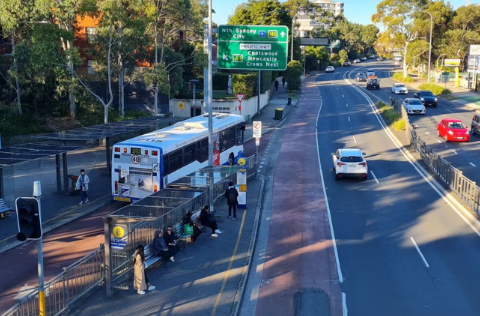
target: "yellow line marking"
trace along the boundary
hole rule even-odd
[[[220,292],[217,297],[214,307],[213,312],[212,310],[211,316],[215,316],[216,315],[216,311],[218,307],[224,291],[227,282],[230,274],[231,270],[238,248],[242,233],[245,221],[247,210],[245,210],[242,219],[242,221],[237,240],[235,248],[232,257],[231,257],[228,269],[225,275],[223,283]]]

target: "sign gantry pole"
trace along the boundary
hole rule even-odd
[[[208,109],[209,117],[208,115],[209,143],[209,165],[212,169],[209,179],[210,181],[209,186],[210,190],[209,194],[210,200],[210,211],[213,212],[214,210],[213,191],[214,187],[213,178],[213,139],[213,117],[212,94],[212,79],[213,81],[212,72],[212,61],[213,57],[212,44],[212,0],[208,0],[208,13],[209,11],[208,20],[208,101]]]

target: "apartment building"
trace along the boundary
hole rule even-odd
[[[312,11],[300,10],[297,15],[297,28],[295,32],[295,36],[300,37],[310,37],[313,30],[319,27],[323,27],[323,24],[316,21],[313,17],[318,14],[316,11]],[[344,13],[344,2],[339,2],[327,0],[311,0],[310,2],[317,5],[317,6],[326,11],[330,11],[336,16]]]

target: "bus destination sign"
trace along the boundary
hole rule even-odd
[[[218,29],[218,67],[222,69],[227,69],[250,70],[254,71],[259,70],[277,70],[281,71],[287,69],[288,35],[288,28],[285,26],[256,26],[234,25],[220,25]]]

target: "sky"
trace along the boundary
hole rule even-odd
[[[343,0],[344,6],[345,11],[344,14],[349,21],[362,24],[371,24],[371,17],[376,11],[376,6],[382,0]],[[231,16],[238,5],[248,0],[213,0],[213,7],[216,12],[213,16],[213,21],[218,24],[226,24],[230,14]],[[450,0],[450,2],[455,9],[466,4],[466,0]],[[480,0],[470,0],[470,4],[480,3]]]

